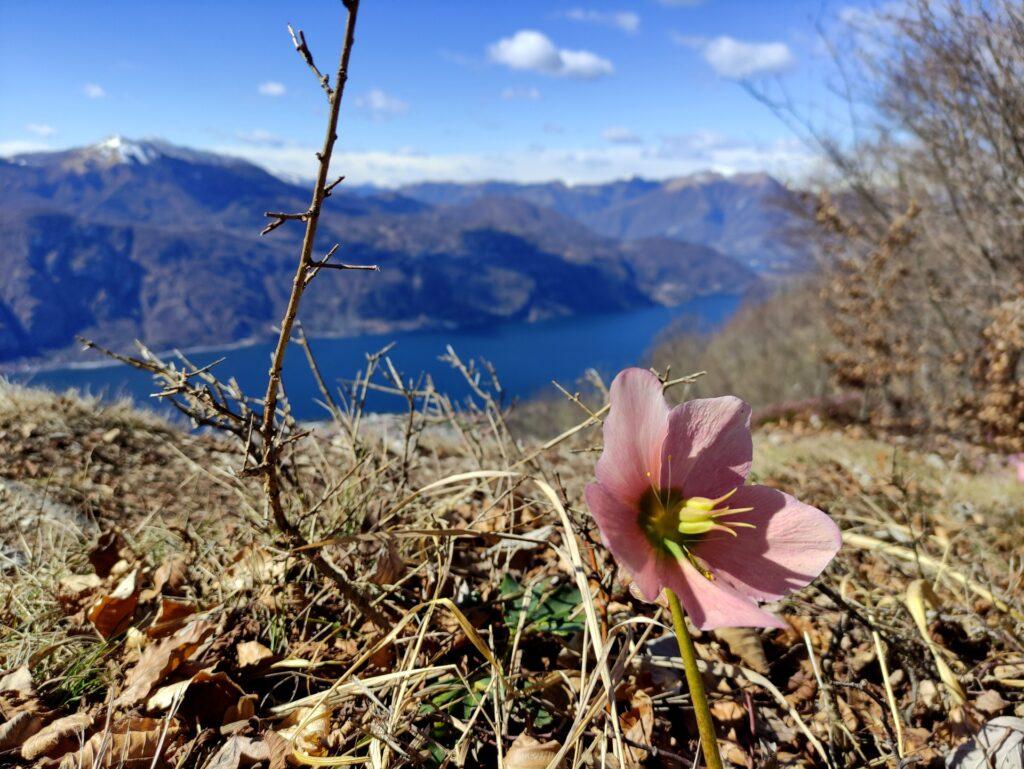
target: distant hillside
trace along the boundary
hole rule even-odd
[[[308,189],[282,180],[245,161],[178,147],[157,140],[133,141],[115,137],[97,145],[63,152],[24,154],[0,163],[0,189],[8,215],[0,221],[0,361],[33,360],[67,354],[79,334],[117,348],[127,348],[136,337],[156,347],[220,344],[266,336],[281,314],[297,256],[300,228],[285,226],[264,239],[258,236],[267,210],[302,211],[307,205]],[[710,247],[667,238],[625,242],[599,234],[560,212],[561,205],[543,205],[520,196],[468,195],[441,205],[406,191],[358,195],[340,192],[328,201],[318,240],[321,253],[338,241],[344,261],[379,264],[382,272],[333,274],[313,285],[303,306],[303,322],[311,333],[344,334],[425,327],[454,327],[677,303],[699,294],[746,291],[759,281],[753,270]]]
[[[659,182],[637,178],[603,184],[570,186],[563,183],[525,184],[490,182],[468,184],[446,183],[424,183],[399,188],[402,195],[434,205],[454,205],[490,196],[513,197],[555,210],[608,237],[626,240],[654,237],[666,237],[709,247],[739,260],[761,272],[787,272],[805,266],[809,254],[805,248],[790,240],[793,218],[785,209],[783,204],[794,201],[794,193],[766,173],[727,175],[703,173]]]

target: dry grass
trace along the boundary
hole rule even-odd
[[[633,599],[601,545],[581,499],[601,436],[592,425],[540,453],[541,440],[509,435],[503,414],[488,405],[457,413],[434,401],[407,417],[365,420],[353,439],[343,424],[326,426],[294,447],[288,501],[293,520],[395,623],[383,637],[312,572],[302,554],[283,551],[263,523],[260,489],[238,477],[238,461],[215,439],[188,434],[130,408],[5,386],[0,393],[0,474],[7,488],[0,502],[4,580],[0,590],[0,667],[31,670],[34,693],[0,693],[0,716],[31,709],[45,723],[62,714],[85,713],[108,751],[163,741],[155,766],[250,766],[253,762],[216,763],[243,746],[267,765],[283,765],[286,754],[312,765],[691,766],[697,745],[688,700],[658,608]],[[900,755],[929,766],[991,714],[1024,712],[1024,660],[1017,537],[1024,489],[995,458],[960,446],[934,454],[847,428],[798,424],[765,427],[756,436],[756,476],[827,510],[841,522],[850,542],[819,582],[776,606],[792,625],[786,632],[697,635],[728,760],[742,766],[896,766]],[[104,640],[86,612],[134,571],[138,604]],[[184,650],[178,667],[155,676],[137,702],[123,697],[159,648],[174,647],[190,632],[203,640]],[[101,531],[121,535],[111,574],[84,588],[67,578],[94,573],[89,556]],[[936,590],[923,637],[911,610],[925,585]],[[176,624],[151,630],[163,602],[195,610]],[[237,645],[255,641],[267,658],[243,665]],[[192,679],[182,694],[149,700],[165,686]],[[26,764],[14,750],[0,760]],[[527,751],[525,733],[542,741]]]

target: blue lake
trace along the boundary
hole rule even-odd
[[[437,389],[460,401],[470,394],[463,377],[440,358],[450,344],[463,361],[484,359],[494,366],[507,398],[525,398],[554,391],[552,379],[571,389],[588,367],[610,376],[625,366],[642,362],[656,336],[671,325],[689,329],[711,330],[723,324],[739,307],[740,297],[729,294],[699,298],[674,308],[656,307],[621,313],[592,315],[529,323],[508,323],[484,329],[403,332],[342,338],[314,338],[310,341],[324,378],[333,387],[345,387],[365,365],[366,355],[395,342],[389,356],[405,379],[429,372]],[[72,388],[110,398],[129,395],[141,405],[153,405],[154,384],[148,375],[119,364],[61,368],[13,376],[13,380],[59,390]],[[216,370],[222,380],[234,376],[247,394],[262,396],[272,347],[271,343],[221,349],[206,349],[189,354],[191,361],[201,366],[223,357]],[[294,415],[301,420],[323,419],[328,415],[318,401],[321,397],[302,350],[293,344],[286,360],[284,385]],[[366,409],[379,412],[405,410],[405,400],[385,393],[371,393]],[[98,353],[83,353],[83,359],[96,360]]]

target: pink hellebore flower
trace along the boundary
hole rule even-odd
[[[841,547],[841,532],[825,513],[768,486],[744,485],[752,460],[749,405],[734,396],[692,400],[670,410],[657,377],[649,371],[633,367],[620,372],[611,386],[611,409],[604,423],[604,449],[595,469],[596,481],[586,487],[586,501],[598,524],[603,542],[630,574],[642,597],[654,602],[666,586],[675,592],[699,629],[729,626],[786,627],[782,620],[758,607],[756,601],[774,600],[809,583],[820,574]]]

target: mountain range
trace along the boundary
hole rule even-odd
[[[324,274],[311,284],[300,315],[310,334],[351,334],[426,327],[449,328],[677,303],[702,294],[750,291],[767,275],[799,265],[806,256],[779,235],[790,219],[776,203],[792,194],[770,176],[703,174],[660,182],[636,179],[600,185],[478,183],[426,183],[390,190],[366,187],[337,191],[327,202],[318,237],[319,253],[340,242],[339,260],[380,265],[380,273],[349,272]],[[298,224],[260,237],[265,211],[302,211],[308,204],[309,188],[277,177],[247,161],[152,140],[135,141],[116,136],[98,144],[66,151],[24,154],[0,160],[0,188],[6,213],[0,224],[0,361],[9,364],[67,358],[79,334],[120,350],[139,338],[154,347],[216,345],[268,336],[286,301],[301,237]]]

